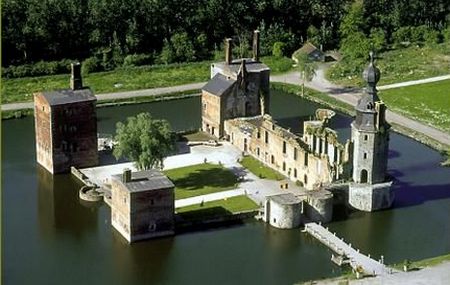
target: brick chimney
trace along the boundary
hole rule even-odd
[[[72,90],[76,90],[84,88],[83,87],[82,83],[81,70],[81,64],[78,62],[74,63],[71,63],[71,70],[70,87]]]
[[[226,64],[231,64],[232,62],[232,40],[231,38],[227,38],[226,40],[225,38],[225,60]]]
[[[122,181],[123,183],[127,183],[132,181],[131,175],[131,170],[127,168],[126,167],[123,171],[122,176]]]
[[[255,30],[253,34],[253,60],[258,61],[259,61],[260,53],[260,40],[259,42],[260,36],[260,32],[259,30]]]

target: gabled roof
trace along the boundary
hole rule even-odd
[[[217,96],[221,96],[222,95],[233,86],[236,82],[236,80],[230,77],[228,77],[219,73],[218,73],[210,80],[209,80],[207,84],[203,86],[202,90],[210,93]]]
[[[89,101],[93,101],[97,100],[92,91],[88,88],[81,89],[73,90],[71,89],[67,89],[51,91],[42,92],[40,93],[46,100],[50,106],[68,104],[72,103]]]

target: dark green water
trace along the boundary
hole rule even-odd
[[[283,231],[270,228],[261,223],[251,222],[236,226],[186,234],[128,245],[111,227],[109,208],[102,204],[94,206],[80,203],[77,192],[80,186],[68,175],[51,176],[35,164],[34,126],[32,118],[4,121],[2,131],[2,202],[3,264],[2,281],[6,284],[290,284],[300,281],[337,275],[341,271],[330,262],[330,251],[297,230]],[[407,138],[392,133],[389,172],[397,179],[396,190],[398,198],[394,209],[375,213],[350,213],[347,220],[332,222],[329,227],[367,253],[377,256],[383,254],[388,262],[399,262],[406,258],[419,259],[450,252],[450,170],[438,167],[441,156],[436,152]],[[200,126],[200,110],[199,97],[159,103],[98,109],[99,132],[111,133],[117,121],[142,111],[150,111],[155,117],[168,119],[176,130]],[[294,96],[276,93],[272,100],[271,112],[281,123],[296,131],[300,126],[300,117],[313,115],[315,106]],[[348,136],[349,117],[338,116],[335,125],[344,136]]]

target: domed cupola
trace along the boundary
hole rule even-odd
[[[380,70],[375,66],[374,61],[374,54],[371,50],[370,55],[370,63],[368,67],[364,70],[363,75],[364,80],[367,82],[367,91],[369,94],[376,93],[376,85],[378,82],[380,78]]]

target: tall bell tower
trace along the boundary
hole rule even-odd
[[[367,84],[366,91],[356,105],[356,117],[351,126],[351,137],[353,145],[353,170],[352,175],[353,181],[349,188],[349,204],[357,209],[365,211],[371,211],[391,207],[393,200],[393,193],[391,187],[392,182],[388,181],[386,175],[388,158],[389,142],[389,133],[390,125],[385,121],[386,105],[378,98],[376,86],[380,78],[380,72],[374,63],[374,54],[370,52],[370,65],[364,70],[363,77]]]

